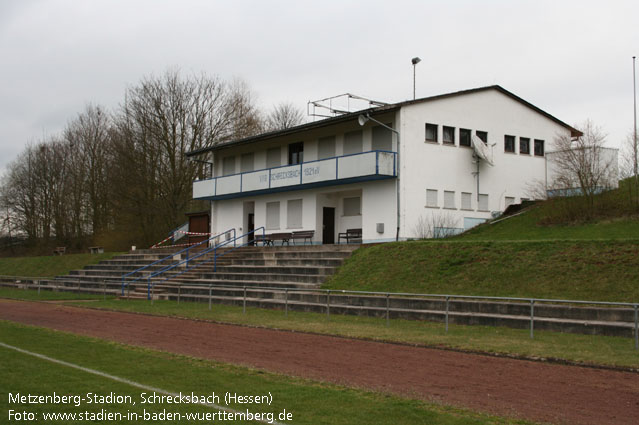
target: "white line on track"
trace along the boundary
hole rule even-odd
[[[9,349],[57,364],[72,368],[108,379],[135,387],[141,389],[175,397],[179,397],[179,394],[162,389],[145,385],[140,383],[96,370],[88,368],[61,360],[57,359],[41,354],[33,352],[1,342],[0,341],[0,346]],[[211,403],[204,403],[198,402],[197,404],[219,410],[225,411],[229,413],[244,413],[230,408]],[[266,420],[254,420],[254,422],[258,422],[279,425],[285,425],[276,421],[270,422]]]

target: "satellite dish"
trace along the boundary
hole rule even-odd
[[[475,135],[472,135],[471,140],[473,149],[476,156],[481,159],[488,163],[489,165],[494,166],[493,156],[492,151],[487,144],[483,142],[480,138]]]

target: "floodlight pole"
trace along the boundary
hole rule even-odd
[[[396,134],[397,140],[397,147],[396,160],[397,164],[396,171],[396,220],[397,224],[396,231],[396,241],[399,241],[400,221],[400,152],[400,135],[399,131],[371,117],[369,113],[366,113],[366,115],[359,115],[358,120],[361,127],[366,123],[366,121],[370,120],[387,129]]]
[[[417,99],[416,98],[416,65],[422,60],[418,57],[414,57],[411,61],[411,62],[413,65],[413,100]]]
[[[633,166],[635,178],[636,190],[639,194],[639,183],[638,168],[639,164],[638,159],[637,132],[637,120],[636,97],[636,72],[635,68],[636,56],[633,56],[633,91],[634,117],[633,134],[634,132],[633,141],[634,162]]]

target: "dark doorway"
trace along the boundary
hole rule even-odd
[[[249,213],[248,216],[247,232],[252,232],[255,230],[254,217],[254,213]],[[249,245],[252,246],[254,245],[254,241],[255,237],[254,233],[249,233],[248,238]]]
[[[193,244],[204,241],[209,238],[210,226],[210,219],[208,210],[203,212],[187,213],[187,215],[189,222],[189,232],[196,233],[203,233],[203,235],[189,235],[188,240],[188,244]]]
[[[323,207],[323,229],[322,244],[334,244],[335,228],[335,208],[329,207]]]

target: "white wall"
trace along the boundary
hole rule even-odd
[[[496,90],[488,90],[460,96],[450,97],[423,103],[406,106],[401,109],[400,128],[401,132],[400,173],[402,208],[402,223],[399,237],[413,237],[420,215],[428,219],[434,216],[448,215],[456,227],[463,228],[464,217],[475,218],[490,218],[490,212],[477,211],[477,181],[475,176],[476,166],[473,162],[472,149],[459,145],[459,128],[488,131],[488,144],[494,144],[494,167],[480,162],[479,173],[480,193],[489,195],[489,211],[502,211],[505,207],[505,197],[515,197],[515,203],[530,197],[529,192],[535,182],[545,183],[546,158],[534,156],[534,139],[544,139],[546,152],[552,149],[553,141],[558,134],[570,135],[569,130],[555,122]],[[425,123],[437,124],[439,132],[438,143],[425,142]],[[455,145],[443,145],[442,140],[442,129],[443,125],[455,127]],[[455,191],[456,209],[443,209],[443,190]],[[438,189],[438,208],[426,208],[426,189]],[[516,153],[504,153],[504,135],[516,135]],[[461,192],[472,193],[472,211],[461,211]],[[530,138],[530,155],[519,154],[519,137]]]

